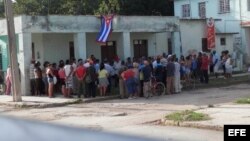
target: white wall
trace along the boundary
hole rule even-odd
[[[168,38],[172,38],[169,36],[171,36],[170,34],[165,32],[166,33],[131,33],[131,51],[132,57],[134,56],[134,52],[133,41],[136,40],[147,40],[148,42],[148,54],[149,56],[153,56],[162,55],[163,52],[167,53],[168,49],[168,41],[167,43]]]
[[[42,57],[44,58],[40,60],[48,61],[54,63],[58,63],[61,59],[66,60],[66,59],[70,59],[69,50],[69,42],[74,41],[73,36],[73,34],[56,34],[50,33],[52,34],[43,34],[43,39],[44,55],[40,57]]]
[[[182,43],[182,47],[183,55],[188,55],[189,51],[193,50],[200,51],[202,50],[202,38],[206,38],[206,25],[205,21],[191,20],[182,20],[180,24],[181,31]]]
[[[43,38],[43,34],[32,34],[32,42],[34,43],[35,53],[35,60],[37,61],[44,62],[44,47]]]
[[[233,45],[234,39],[233,41],[233,36],[229,34],[219,34],[221,35],[216,35],[216,50],[219,54],[224,50],[228,50],[230,54],[233,53],[234,50]],[[222,38],[226,38],[226,45],[221,45],[220,40]]]

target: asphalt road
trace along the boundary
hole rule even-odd
[[[202,107],[205,107],[210,104],[216,105],[231,102],[238,98],[250,96],[250,84],[242,84],[233,86],[220,88],[203,89],[183,92],[182,94],[167,96],[154,97],[150,99],[146,99],[142,98],[130,100],[127,99],[123,100],[113,100],[95,103],[72,105],[61,107],[41,109],[28,109],[16,110],[5,107],[0,107],[0,114],[13,116],[28,119],[48,122],[49,123],[86,128],[97,131],[112,132],[123,134],[129,134],[159,139],[163,140],[184,141],[223,141],[223,132],[187,128],[169,127],[165,127],[151,124],[154,120],[159,120],[167,114],[177,111],[191,109],[198,109]]]

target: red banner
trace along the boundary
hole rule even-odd
[[[208,46],[207,46],[210,50],[215,48],[215,23],[213,19],[214,18],[209,18],[207,24],[207,42]]]

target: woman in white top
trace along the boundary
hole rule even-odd
[[[225,63],[226,73],[226,78],[230,78],[232,75],[233,68],[232,64],[232,60],[230,54],[229,56],[228,54],[227,59]]]

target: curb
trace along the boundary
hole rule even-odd
[[[21,102],[17,103],[11,102],[7,102],[1,103],[0,101],[0,105],[7,106],[9,106],[20,109],[35,108],[40,109],[45,108],[60,107],[70,105],[77,104],[90,103],[103,101],[115,99],[119,98],[120,96],[116,95],[118,96],[113,96],[103,97],[91,99],[75,99],[70,101],[59,103],[45,103],[35,104],[31,104],[27,102]]]
[[[191,128],[204,129],[209,130],[220,131],[224,131],[224,127],[217,125],[205,125],[197,123],[185,122],[169,121],[171,120],[162,119],[161,121],[161,125],[170,126],[184,127]]]

